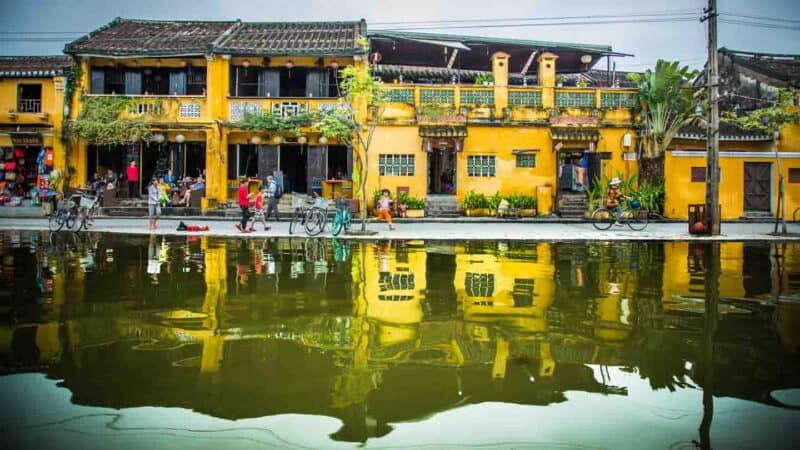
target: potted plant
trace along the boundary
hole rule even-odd
[[[493,75],[491,74],[478,74],[475,78],[475,85],[478,85],[489,86],[493,85]]]
[[[564,75],[557,75],[556,78],[556,83],[557,87],[563,87],[564,83],[568,80],[567,79]]]
[[[484,194],[471,191],[465,196],[463,203],[463,208],[467,216],[474,217],[484,216],[488,214],[488,200]]]
[[[522,217],[536,217],[536,211],[537,201],[536,196],[530,195],[520,195],[520,201],[519,208],[521,209],[520,213]]]
[[[587,80],[581,79],[577,81],[577,86],[581,88],[585,88],[588,87],[588,82],[586,81]]]
[[[495,194],[487,198],[487,202],[488,214],[493,217],[497,215],[498,206],[503,199],[497,191]]]
[[[425,216],[425,202],[421,199],[410,195],[406,193],[401,193],[398,199],[398,203],[405,206],[405,217],[410,218],[421,218]]]

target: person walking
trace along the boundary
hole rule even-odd
[[[238,193],[238,204],[241,210],[242,216],[240,223],[236,224],[236,228],[243,233],[249,233],[250,231],[247,227],[249,219],[250,196],[248,190],[248,182],[246,177],[243,176],[239,178],[240,183]]]
[[[139,196],[139,169],[136,164],[136,161],[132,160],[126,170],[126,175],[128,182],[128,194],[129,198],[133,199]]]
[[[391,202],[390,193],[388,189],[384,189],[382,192],[382,196],[379,198],[377,206],[377,220],[386,220],[388,224],[390,230],[395,230],[395,227],[392,222],[391,209]]]
[[[266,222],[274,213],[275,221],[279,222],[278,207],[279,197],[280,197],[277,183],[271,175],[267,177],[266,194],[268,202],[266,213],[264,219]]]
[[[159,181],[154,177],[148,187],[148,195],[147,199],[148,205],[148,212],[150,223],[150,230],[155,230],[157,227],[157,221],[161,214],[161,190],[159,186]]]
[[[248,229],[252,232],[254,228],[256,222],[261,222],[263,226],[265,232],[271,228],[267,224],[266,220],[264,216],[264,199],[266,195],[266,188],[262,186],[260,190],[256,195],[255,199],[254,208],[255,212]]]

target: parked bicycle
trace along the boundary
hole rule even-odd
[[[341,198],[336,200],[336,212],[331,227],[331,232],[333,236],[337,236],[344,230],[347,234],[350,229],[352,218],[349,208],[349,202],[345,199]]]
[[[649,222],[649,212],[641,207],[640,202],[635,199],[623,201],[622,213],[620,217],[616,217],[616,213],[614,209],[604,207],[600,207],[594,210],[591,217],[591,221],[594,227],[598,230],[604,231],[610,229],[617,221],[621,224],[626,224],[632,230],[637,231],[641,231],[645,229]]]
[[[75,196],[69,196],[71,197],[64,198],[57,203],[56,209],[50,216],[48,220],[48,227],[50,231],[56,232],[61,230],[65,225],[69,230],[73,227],[78,215],[78,203],[76,203],[77,197]]]
[[[82,228],[87,230],[94,225],[94,216],[99,208],[99,197],[83,192],[78,202],[77,229],[74,231],[79,232]]]
[[[310,236],[315,236],[321,233],[325,228],[327,221],[327,215],[328,201],[315,193],[308,197],[293,193],[294,197],[292,203],[294,210],[293,216],[289,226],[289,234],[293,234],[296,227],[299,226],[304,228],[306,233]]]

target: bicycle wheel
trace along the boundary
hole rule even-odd
[[[324,229],[326,220],[325,216],[325,212],[318,208],[314,207],[309,210],[306,216],[305,226],[305,230],[307,234],[311,236],[315,236],[321,233]]]
[[[636,231],[640,231],[644,230],[647,226],[649,221],[649,216],[647,211],[639,209],[635,209],[627,212],[631,215],[627,219],[627,224],[632,230]]]
[[[76,222],[77,216],[77,212],[75,212],[70,210],[66,213],[65,222],[66,228],[72,230],[74,227]]]
[[[304,213],[301,208],[296,208],[289,225],[289,234],[293,234],[295,227],[302,223],[304,218]]]
[[[345,233],[349,233],[351,227],[352,221],[352,216],[349,210],[344,210],[343,219],[343,227],[345,231]]]
[[[81,231],[81,230],[86,228],[88,229],[87,221],[87,217],[88,211],[84,208],[83,208],[78,212],[78,216],[76,220],[77,228],[75,231],[76,233]]]
[[[592,223],[594,227],[598,230],[603,231],[608,230],[613,224],[615,220],[614,215],[609,209],[605,208],[597,208],[592,214]]]
[[[336,214],[333,220],[331,227],[331,234],[334,236],[338,236],[344,227],[344,214],[342,210],[337,210]]]
[[[51,232],[56,232],[61,230],[65,223],[65,215],[63,210],[58,210],[52,214],[48,220],[48,227]]]

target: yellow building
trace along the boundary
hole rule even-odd
[[[779,168],[783,176],[787,217],[791,220],[793,211],[800,206],[800,125],[785,126],[776,137],[754,130],[745,130],[724,122],[720,126],[720,205],[723,219],[738,219],[744,217],[774,217],[777,213],[779,185]],[[774,55],[735,51],[722,48],[719,52],[721,91],[725,93],[721,103],[721,111],[734,110],[741,114],[754,109],[770,106],[776,99],[780,88],[800,88],[800,80],[796,75],[800,66],[797,55]],[[688,204],[705,204],[706,154],[706,132],[700,125],[683,128],[673,141],[665,156],[665,216],[672,218],[688,218]]]
[[[109,98],[126,100],[121,116],[146,120],[153,137],[153,141],[108,147],[78,140],[76,152],[70,153],[70,164],[77,169],[79,181],[109,169],[123,176],[130,161],[138,162],[140,180],[146,181],[171,169],[177,178],[206,176],[205,206],[225,203],[229,197],[228,186],[235,187],[238,176],[265,178],[277,171],[281,172],[285,191],[305,192],[318,187],[331,173],[349,176],[352,160],[348,149],[333,142],[322,142],[309,130],[302,136],[268,136],[240,130],[236,125],[243,115],[269,113],[283,118],[334,106],[338,95],[338,69],[354,63],[364,52],[357,40],[366,33],[364,21],[313,23],[248,23],[239,21],[195,22],[116,19],[109,24],[67,45],[64,51],[74,57],[81,70],[71,115],[74,120],[89,101],[104,103]]]
[[[29,198],[31,188],[40,187],[48,181],[50,169],[64,169],[63,113],[65,106],[64,98],[71,60],[65,56],[21,56],[17,57],[0,57],[0,146],[3,177],[0,181],[0,186],[9,188],[11,193]],[[50,166],[46,164],[40,169],[37,158],[43,150],[54,157]]]
[[[637,172],[635,160],[636,134],[633,128],[635,117],[633,110],[638,104],[635,90],[599,86],[618,86],[618,80],[605,79],[585,87],[580,75],[603,57],[617,55],[608,46],[542,42],[435,34],[370,31],[372,70],[387,84],[388,102],[382,112],[369,157],[370,175],[367,191],[387,189],[394,193],[401,190],[455,212],[470,191],[488,194],[537,196],[537,188],[543,187],[540,213],[549,213],[546,203],[568,201],[594,182],[594,177],[609,178],[621,174],[627,177]],[[562,74],[570,74],[571,87],[560,86],[567,78]]]

